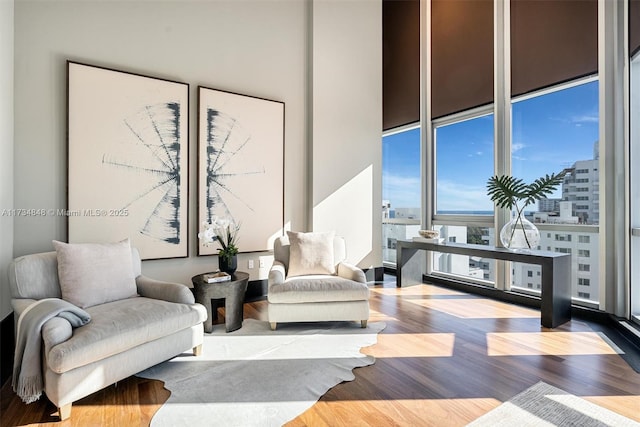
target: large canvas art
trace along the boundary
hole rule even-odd
[[[273,241],[283,233],[284,171],[284,103],[207,88],[199,86],[198,138],[199,152],[199,201],[198,206],[200,227],[218,217],[227,218],[240,226],[238,247],[241,252],[265,251],[273,248]],[[199,255],[215,254],[218,248],[216,244],[209,246],[199,243]]]
[[[142,259],[186,257],[188,253],[188,121],[189,88],[188,84],[124,72],[68,61],[68,242],[106,242],[130,238],[133,246],[139,249]]]

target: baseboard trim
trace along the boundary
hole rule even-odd
[[[603,333],[607,337],[623,352],[619,355],[637,372],[640,373],[640,330],[635,330],[635,326],[631,325],[628,321],[605,312],[604,316],[599,315],[595,316],[581,317],[581,319],[588,323],[593,330]]]
[[[12,374],[15,343],[14,332],[14,316],[12,311],[10,314],[3,319],[0,323],[0,384],[4,385],[11,375]]]

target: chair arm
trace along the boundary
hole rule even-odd
[[[274,261],[272,266],[270,269],[268,277],[268,285],[269,289],[273,285],[285,283],[284,282],[286,278],[286,273],[284,264],[279,261]]]
[[[45,322],[42,328],[42,338],[44,343],[45,355],[46,357],[53,347],[66,341],[71,338],[73,333],[71,323],[65,318],[56,316]]]
[[[358,267],[348,263],[344,262],[340,262],[338,265],[337,272],[338,276],[351,280],[358,282],[365,283],[367,282],[366,277],[363,271]]]
[[[142,275],[141,275],[136,278],[136,283],[138,292],[141,296],[156,299],[177,303],[188,304],[195,304],[195,299],[193,293],[189,287],[183,284],[156,280]]]

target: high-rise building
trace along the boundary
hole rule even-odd
[[[538,211],[541,212],[558,212],[559,210],[559,202],[563,199],[552,199],[544,198],[538,201]]]
[[[573,205],[573,216],[577,216],[580,224],[599,224],[599,165],[598,142],[594,142],[594,159],[576,161],[572,167],[568,168],[562,186],[562,200],[567,201],[571,201]]]
[[[566,174],[562,184],[562,199],[543,199],[538,202],[539,211],[533,215],[533,222],[544,228],[544,224],[553,224],[598,225],[599,218],[599,145],[597,140],[593,148],[593,159],[576,161],[571,167],[566,169]],[[541,230],[541,237],[538,249],[572,254],[572,281],[573,297],[597,301],[599,297],[599,251],[598,230],[578,226],[574,228],[564,228],[560,231]],[[512,286],[536,290],[540,290],[541,282],[541,269],[537,266],[522,264],[512,264]]]

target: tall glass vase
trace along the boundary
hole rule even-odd
[[[536,249],[540,242],[540,233],[536,226],[528,220],[527,220],[523,214],[514,215],[511,220],[503,227],[500,233],[500,239],[503,246],[511,250]]]

